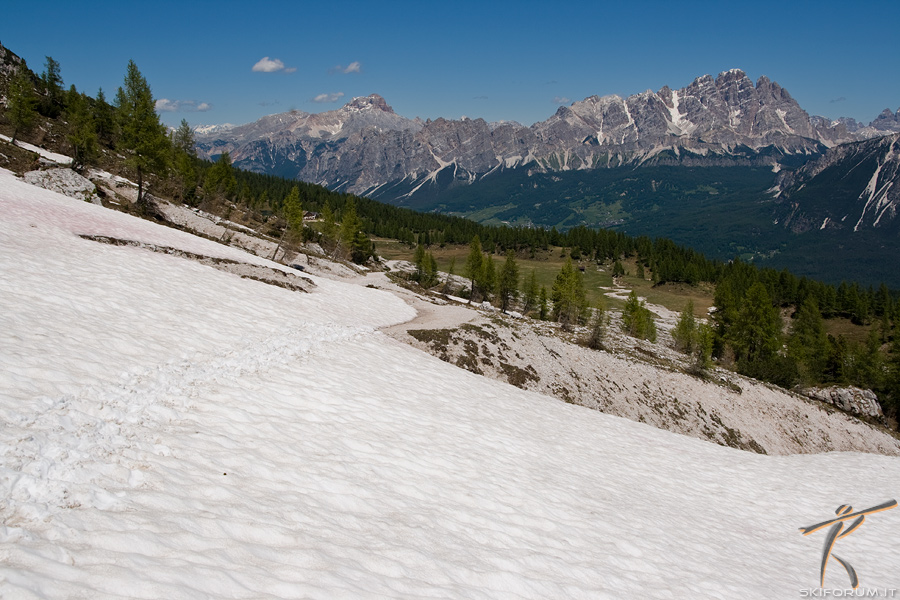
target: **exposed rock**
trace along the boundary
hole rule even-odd
[[[55,168],[46,170],[30,171],[26,173],[23,178],[27,183],[66,195],[75,198],[100,204],[99,199],[95,196],[96,186],[91,181],[67,168]]]
[[[804,394],[810,397],[833,405],[847,412],[857,415],[875,418],[881,420],[884,416],[876,395],[872,391],[853,387],[840,387],[834,386],[826,388],[808,388],[803,390]]]
[[[550,395],[569,403],[576,404],[674,432],[757,453],[786,454],[837,451],[861,451],[900,455],[900,441],[885,431],[824,404],[717,368],[699,373],[686,356],[668,347],[670,330],[676,318],[659,316],[660,343],[654,344],[626,336],[620,331],[618,315],[613,312],[603,340],[604,351],[591,350],[577,342],[587,334],[586,329],[567,334],[552,324],[524,319],[505,318],[494,311],[470,310],[471,317],[456,317],[456,323],[437,318],[442,311],[466,311],[465,305],[441,306],[419,302],[415,306],[420,315],[409,328],[392,328],[388,333],[445,361],[474,373]]]
[[[890,109],[886,109],[871,123],[871,127],[879,130],[896,132],[900,132],[900,109],[899,107],[896,113],[892,113]]]

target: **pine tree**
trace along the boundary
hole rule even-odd
[[[541,286],[540,293],[539,292],[538,316],[539,320],[543,321],[547,320],[549,314],[548,299],[548,295],[547,290],[545,286]]]
[[[637,297],[636,293],[633,289],[629,295],[622,313],[623,328],[628,335],[642,339],[646,339],[652,342],[656,342],[657,332],[655,322],[652,314],[648,308],[646,308],[645,302]]]
[[[166,159],[169,141],[155,111],[154,102],[150,87],[133,61],[129,61],[123,87],[118,88],[116,99],[118,118],[121,125],[121,136],[119,148],[127,154],[126,162],[137,171],[137,183],[138,187],[137,206],[142,211],[146,209],[146,200],[144,194],[144,173],[160,173],[166,169]]]
[[[113,107],[107,101],[102,88],[99,88],[95,101],[92,103],[93,111],[92,115],[98,140],[102,143],[108,146],[112,145],[116,136],[116,126]]]
[[[523,298],[523,314],[527,315],[535,307],[538,300],[539,289],[537,281],[536,270],[533,269],[526,283]]]
[[[195,140],[194,131],[190,126],[186,119],[182,119],[179,126],[175,131],[173,135],[173,145],[176,149],[185,154],[192,157],[196,156]]]
[[[339,232],[334,212],[329,201],[326,200],[326,202],[322,210],[322,217],[323,227],[322,232],[325,237],[330,240],[336,240]]]
[[[430,288],[439,282],[437,262],[432,252],[426,252],[424,263],[425,263],[424,276],[425,280],[424,287]]]
[[[587,306],[586,295],[581,274],[573,265],[571,258],[569,258],[557,276],[552,289],[551,297],[553,304],[553,318],[562,324],[563,328],[568,329],[578,323]]]
[[[496,266],[491,256],[485,254],[482,261],[482,268],[478,278],[476,280],[476,284],[485,301],[490,301],[492,297],[496,292],[497,286],[497,275]]]
[[[15,144],[18,135],[30,128],[36,116],[35,103],[32,80],[24,62],[19,65],[9,84],[7,95],[7,117],[13,126],[13,132],[11,143]]]
[[[98,151],[96,130],[93,118],[88,106],[87,98],[76,92],[73,85],[67,103],[67,115],[69,123],[69,131],[67,138],[73,149],[73,155],[72,168],[79,172],[86,164],[95,159]]]
[[[515,258],[514,252],[510,250],[506,254],[506,259],[500,271],[498,282],[498,293],[501,305],[501,312],[505,313],[518,294],[518,288],[519,270]]]
[[[59,63],[50,56],[45,56],[45,70],[41,76],[41,80],[42,96],[40,102],[40,111],[42,115],[51,118],[57,118],[63,109],[63,81],[60,74],[60,68]]]
[[[303,220],[303,212],[300,198],[300,194],[298,186],[293,186],[284,203],[284,214],[288,230],[297,237],[302,237],[304,225]]]
[[[206,172],[204,179],[204,188],[208,196],[220,195],[229,199],[233,198],[237,188],[237,181],[233,166],[228,152],[223,152],[212,166]]]
[[[787,350],[788,356],[795,360],[799,367],[801,375],[808,383],[815,383],[821,381],[825,370],[828,353],[828,341],[820,311],[816,302],[812,296],[808,296],[797,312],[787,343]]]
[[[414,275],[414,279],[420,283],[423,283],[425,279],[426,264],[425,262],[426,254],[424,246],[420,243],[416,247],[414,255],[414,262],[416,269]]]
[[[358,215],[355,203],[351,197],[347,202],[343,211],[341,225],[341,240],[350,255],[350,260],[358,264],[364,263],[372,254],[372,244],[366,235],[362,232],[363,224]]]
[[[594,312],[593,319],[590,328],[590,332],[585,342],[586,346],[595,350],[599,350],[603,349],[603,342],[605,337],[606,321],[606,316],[603,304],[599,302]]]
[[[477,287],[476,282],[480,275],[483,269],[484,256],[483,256],[481,243],[479,238],[476,234],[471,240],[469,253],[464,268],[464,276],[470,280],[470,287],[469,304],[475,299]]]
[[[452,292],[452,281],[455,274],[456,262],[456,258],[452,256],[448,271],[447,276],[444,283],[443,289],[443,293],[448,294]]]
[[[698,345],[698,327],[695,317],[693,313],[694,309],[693,302],[690,300],[681,313],[678,321],[672,331],[672,337],[677,349],[687,354],[693,354]]]
[[[757,281],[748,290],[736,319],[730,335],[738,361],[742,361],[749,364],[760,361],[764,361],[774,356],[780,345],[781,327],[781,321],[778,313],[772,303],[764,285]]]
[[[178,193],[182,201],[189,202],[193,199],[198,181],[195,165],[196,155],[194,133],[186,120],[182,119],[180,126],[173,134],[172,145],[174,157],[173,164],[179,189]],[[248,205],[252,205],[253,201],[248,201]]]

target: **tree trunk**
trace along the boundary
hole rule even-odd
[[[136,205],[142,214],[144,209],[142,182],[142,170],[139,165],[137,168],[137,175],[138,193]]]

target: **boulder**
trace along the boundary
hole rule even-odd
[[[829,403],[847,412],[857,415],[883,419],[884,416],[876,395],[870,390],[853,387],[841,387],[834,386],[825,388],[813,387],[802,390],[803,394],[814,399]]]

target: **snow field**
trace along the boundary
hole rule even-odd
[[[392,340],[375,329],[413,318],[414,312],[389,293],[317,278],[313,293],[295,293],[238,277],[181,258],[87,241],[74,234],[107,235],[272,266],[261,258],[25,185],[0,170],[0,562],[0,596],[14,598],[664,598],[797,597],[800,589],[816,587],[823,534],[803,538],[797,528],[825,520],[844,502],[862,509],[899,496],[900,459],[851,453],[777,458],[736,451],[567,404],[471,374]],[[898,588],[900,509],[872,515],[856,534],[839,541],[836,551],[856,567],[864,587]],[[845,589],[846,573],[832,564],[826,582]]]

